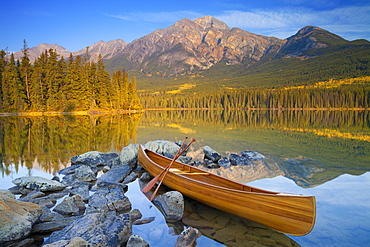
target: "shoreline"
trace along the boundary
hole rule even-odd
[[[0,117],[3,116],[36,116],[34,117],[42,116],[46,116],[69,115],[94,115],[117,114],[131,114],[141,113],[147,111],[159,111],[192,110],[232,110],[255,111],[368,111],[368,108],[351,108],[333,107],[311,108],[287,108],[281,107],[283,108],[226,108],[228,109],[222,108],[149,108],[138,110],[131,110],[109,111],[100,110],[94,111],[85,111],[63,112],[6,112],[0,113]]]

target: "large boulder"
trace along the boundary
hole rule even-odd
[[[171,158],[175,157],[176,154],[180,147],[180,146],[173,142],[169,141],[160,140],[156,140],[156,141],[149,142],[145,144],[145,147],[157,153],[165,156]]]
[[[8,241],[12,241],[22,239],[26,237],[31,232],[32,226],[39,218],[42,213],[42,209],[39,205],[32,203],[15,200],[13,195],[11,195],[5,191],[5,192],[0,193],[0,234],[0,244]]]
[[[116,153],[105,153],[97,151],[91,151],[83,154],[77,155],[71,158],[71,163],[74,164],[82,164],[90,166],[110,166],[115,165],[120,156]]]
[[[182,217],[184,212],[184,201],[183,196],[180,192],[176,191],[170,191],[155,198],[154,202],[161,208],[163,212],[166,219],[169,220],[181,220]]]
[[[120,161],[122,165],[127,165],[131,167],[135,167],[137,163],[138,151],[139,145],[137,144],[130,144],[122,149],[119,156]]]
[[[110,246],[115,247],[127,242],[129,238],[132,234],[132,228],[130,215],[124,213],[119,215],[111,214],[107,215],[102,213],[96,213],[92,214],[86,214],[83,218],[76,220],[61,230],[52,233],[48,239],[44,243],[45,245],[53,243],[64,240],[70,240],[76,237],[79,237],[91,244],[101,246]]]
[[[16,185],[27,188],[27,189],[38,190],[43,192],[48,191],[55,191],[62,190],[67,187],[63,184],[57,181],[48,179],[41,177],[36,176],[33,176],[29,177],[21,177],[13,180],[12,182]]]

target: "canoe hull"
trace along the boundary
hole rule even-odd
[[[299,236],[308,234],[312,229],[314,225],[316,214],[316,206],[315,197],[298,195],[282,194],[258,189],[231,181],[211,173],[208,175],[187,175],[168,172],[163,182],[168,187],[205,204],[213,207],[259,223],[286,234]],[[157,176],[172,160],[148,150],[141,146],[138,154],[139,163],[153,176]],[[187,171],[191,173],[198,172],[203,174],[208,172],[175,161],[171,168]]]

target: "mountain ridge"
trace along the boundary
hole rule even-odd
[[[275,81],[288,81],[280,84],[295,85],[306,80],[315,81],[336,78],[343,78],[343,73],[336,73],[333,68],[347,66],[346,70],[356,70],[350,76],[363,76],[369,69],[370,60],[366,55],[370,47],[370,42],[366,40],[348,41],[337,35],[321,28],[313,26],[306,26],[300,29],[293,35],[285,39],[254,34],[236,27],[231,28],[225,23],[212,16],[206,16],[192,20],[184,18],[163,29],[158,29],[131,42],[127,43],[122,40],[115,40],[106,42],[100,41],[90,46],[89,51],[90,61],[95,61],[101,52],[107,69],[110,73],[124,69],[140,78],[139,88],[146,86],[156,88],[160,85],[164,87],[195,80],[197,84],[201,80],[203,84],[215,85],[217,80],[217,87],[230,87],[229,83],[233,82],[231,86],[243,87],[254,85],[250,80],[258,81],[257,77],[268,78],[260,85],[273,85]],[[46,47],[46,43],[29,49],[29,54],[36,54]],[[56,47],[58,53],[64,56],[69,51],[53,43],[50,48]],[[74,56],[86,54],[86,48],[72,53]],[[301,78],[297,79],[296,75],[301,74]],[[20,51],[19,58],[24,54]],[[353,64],[348,68],[347,63]],[[360,53],[362,48],[365,54]],[[310,73],[316,75],[310,77]]]

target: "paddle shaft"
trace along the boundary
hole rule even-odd
[[[143,193],[148,193],[152,188],[158,180],[168,167],[170,167],[172,164],[182,153],[180,153],[185,144],[186,141],[188,137],[187,138],[186,136],[184,141],[176,153],[175,156],[169,165],[159,174],[155,177],[149,182],[148,183],[142,190]]]
[[[173,159],[169,165],[165,168],[165,171],[159,183],[151,197],[150,200],[151,201],[153,200],[163,181],[170,168],[176,159]],[[193,138],[191,142],[182,150],[178,156],[178,157],[187,150],[192,143],[196,141],[194,138]]]

